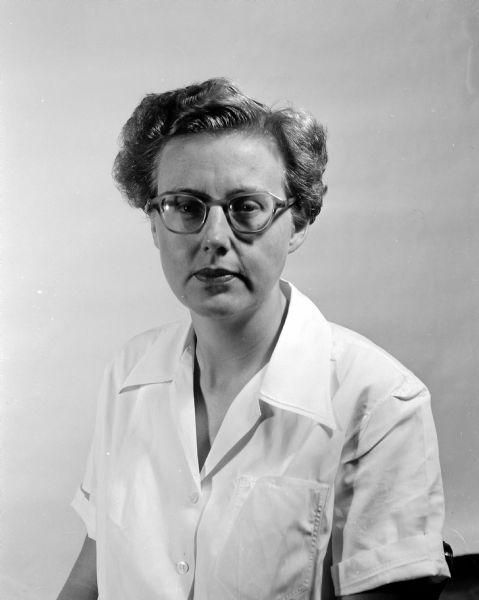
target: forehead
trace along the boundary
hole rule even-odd
[[[220,195],[235,189],[263,189],[276,193],[282,193],[285,170],[282,157],[275,141],[269,137],[242,132],[229,132],[216,135],[205,133],[175,137],[167,142],[159,156],[155,175],[158,192],[181,188],[195,189],[214,195]]]

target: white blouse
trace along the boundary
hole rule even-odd
[[[230,600],[326,599],[332,597],[331,576],[336,595],[353,594],[391,582],[430,575],[449,576],[442,549],[443,495],[435,429],[427,389],[411,372],[363,336],[327,322],[313,303],[292,286],[289,311],[271,360],[241,391],[230,406],[201,472],[198,467],[193,389],[193,344],[190,324],[173,324],[143,333],[129,342],[107,370],[100,395],[96,428],[85,476],[73,504],[97,545],[99,600]],[[332,542],[332,566],[326,565],[323,579],[323,562],[330,538]]]

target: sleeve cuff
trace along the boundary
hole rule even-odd
[[[90,499],[87,498],[84,491],[79,487],[71,503],[72,507],[82,520],[86,526],[88,537],[95,540],[96,538],[96,522],[95,515],[96,513],[95,508]]]
[[[434,577],[440,580],[451,576],[444,557],[442,537],[438,534],[432,533],[426,535],[407,538],[394,543],[379,547],[372,550],[364,550],[345,560],[331,567],[331,571],[336,595],[340,596],[357,593],[375,588],[389,583],[426,577]]]

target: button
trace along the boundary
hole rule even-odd
[[[187,562],[183,561],[180,561],[176,563],[176,569],[179,574],[186,574],[189,570],[189,566]]]
[[[194,493],[191,493],[189,498],[191,503],[193,504],[197,504],[199,500],[199,494],[196,492],[192,492]]]

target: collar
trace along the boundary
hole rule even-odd
[[[180,364],[181,357],[190,346],[193,336],[191,324],[181,322],[171,323],[142,335],[155,334],[154,338],[140,359],[127,376],[120,388],[120,393],[130,387],[159,383],[167,383],[172,381]]]
[[[285,282],[291,289],[290,303],[287,316],[277,343],[265,372],[260,391],[260,398],[270,405],[306,416],[332,429],[337,429],[330,394],[330,365],[332,344],[330,325],[315,305],[289,282]]]
[[[270,360],[265,369],[260,391],[260,399],[273,407],[291,411],[310,418],[332,429],[337,429],[330,396],[330,362],[332,342],[330,326],[317,307],[291,284],[285,281],[291,291],[288,313],[279,338]],[[155,336],[150,345],[128,375],[120,388],[120,393],[127,388],[143,385],[171,382],[174,378],[182,357],[193,341],[193,330],[190,323],[172,323],[155,330]]]

